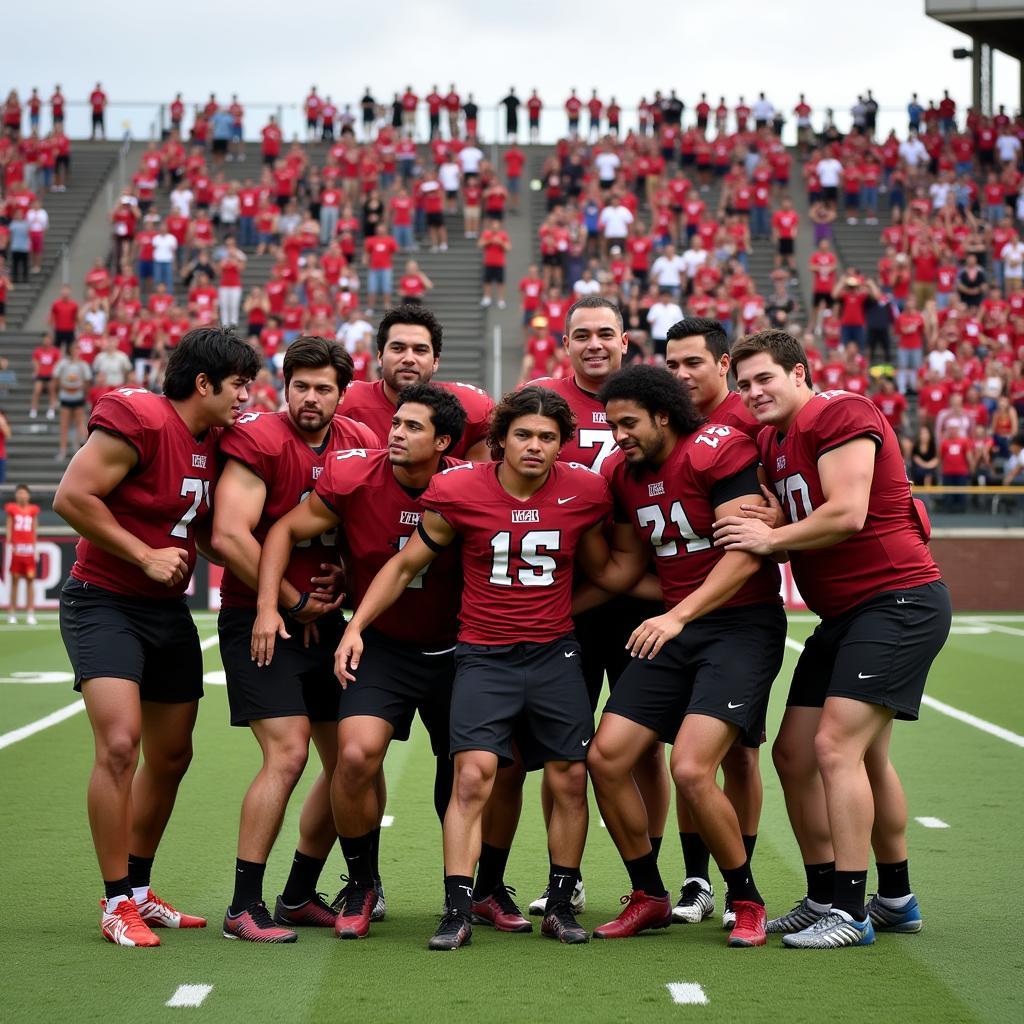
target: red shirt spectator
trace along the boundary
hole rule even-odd
[[[395,239],[389,235],[383,234],[369,237],[365,240],[364,247],[368,260],[369,269],[376,270],[391,269],[393,265],[393,258],[398,249],[398,245]]]
[[[480,244],[483,249],[483,265],[489,267],[504,267],[506,263],[507,247],[510,242],[509,235],[502,229],[485,229],[480,236]]]

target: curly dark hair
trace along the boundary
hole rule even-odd
[[[632,401],[647,411],[652,417],[658,413],[664,413],[668,418],[670,427],[679,435],[691,434],[700,427],[704,420],[695,407],[687,389],[677,378],[666,369],[645,364],[634,364],[619,371],[610,377],[599,393],[597,398],[606,406],[613,400]]]
[[[435,436],[449,435],[450,442],[443,454],[447,454],[461,439],[464,433],[467,417],[466,411],[454,393],[439,385],[428,383],[416,383],[403,388],[398,395],[396,409],[407,403],[421,404],[431,409],[431,420],[435,430]]]
[[[378,357],[382,354],[386,345],[390,328],[395,325],[414,325],[424,327],[429,331],[434,358],[439,357],[442,349],[443,331],[441,324],[433,313],[423,305],[416,303],[405,303],[388,310],[379,323],[376,339]]]
[[[503,442],[513,421],[521,416],[538,415],[554,419],[558,425],[562,445],[575,438],[576,428],[575,416],[565,398],[548,388],[537,386],[528,386],[516,391],[507,393],[491,412],[487,442],[495,458],[500,458],[503,450]]]

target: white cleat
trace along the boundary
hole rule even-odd
[[[574,916],[583,913],[586,907],[586,897],[584,883],[580,880],[576,883],[570,903],[570,908]],[[549,888],[545,887],[543,894],[529,904],[528,912],[532,916],[543,916],[546,911]]]
[[[680,892],[680,897],[672,912],[673,923],[694,924],[699,923],[713,915],[715,908],[713,896],[713,888],[703,879],[690,877],[685,879]]]

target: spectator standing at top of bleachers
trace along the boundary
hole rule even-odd
[[[510,87],[509,92],[500,102],[505,109],[505,134],[506,140],[516,141],[518,135],[518,114],[521,101],[515,93],[514,87]]]
[[[100,82],[97,82],[95,87],[88,97],[91,111],[91,126],[90,139],[95,140],[97,133],[106,140],[105,115],[108,100]]]

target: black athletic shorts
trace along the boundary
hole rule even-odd
[[[429,227],[444,227],[444,214],[440,212],[428,212],[426,215],[426,225]]]
[[[484,750],[496,754],[503,766],[514,762],[514,743],[527,770],[540,769],[547,761],[584,761],[593,735],[593,721],[580,666],[580,647],[573,633],[548,643],[520,643],[496,646],[458,643],[455,654],[456,668],[451,711],[451,755],[468,750]]]
[[[494,283],[503,284],[505,280],[505,268],[502,266],[484,266],[482,278],[483,283]]]
[[[306,649],[303,645],[304,626],[286,618],[290,639],[277,638],[270,666],[259,667],[251,657],[251,637],[256,615],[255,608],[221,608],[218,618],[218,630],[221,655],[226,677],[231,722],[233,726],[246,726],[256,720],[300,716],[306,717],[312,722],[335,721],[341,688],[334,674],[334,655],[345,625],[340,613],[318,621],[319,642]]]
[[[951,623],[951,604],[948,590],[941,580],[915,588],[880,593],[841,615],[821,621],[807,641],[795,669],[787,702],[788,706],[822,707],[827,696],[845,697],[892,709],[899,720],[917,720],[928,671],[947,638]]]
[[[341,692],[337,715],[338,720],[356,716],[367,716],[382,719],[394,727],[393,739],[403,741],[409,738],[413,718],[418,711],[430,737],[432,750],[435,756],[447,756],[449,752],[449,722],[453,679],[455,674],[454,645],[440,651],[424,651],[401,643],[372,629],[363,632],[364,649],[354,683]]]
[[[574,633],[581,647],[581,666],[592,711],[596,711],[606,674],[610,689],[614,688],[620,676],[632,659],[626,648],[628,638],[639,623],[647,618],[663,614],[665,610],[663,602],[642,600],[620,594],[608,602],[574,618]]]
[[[793,255],[795,251],[795,240],[791,238],[778,238],[778,251],[780,255]]]
[[[141,700],[165,703],[187,703],[199,700],[203,695],[203,661],[198,634],[184,597],[158,600],[118,594],[70,576],[62,588],[60,600],[60,631],[75,673],[74,689],[80,691],[82,682],[97,678],[127,679],[139,683]]]
[[[783,661],[787,621],[781,604],[763,604],[715,611],[686,626],[680,634],[665,644],[653,660],[631,658],[603,712],[619,715],[654,731],[665,742],[674,742],[685,715],[699,714],[737,725],[742,744],[756,749],[762,743],[770,690]]]

